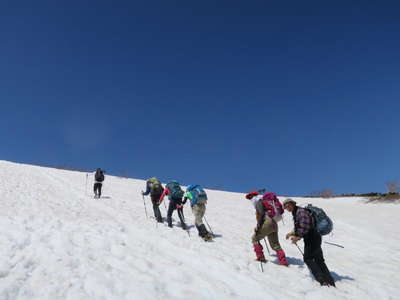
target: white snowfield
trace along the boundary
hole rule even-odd
[[[311,276],[297,248],[283,237],[293,226],[291,216],[285,213],[284,224],[280,223],[280,241],[290,263],[289,267],[280,266],[274,253],[265,252],[268,263],[264,265],[264,274],[255,258],[250,240],[255,223],[254,210],[244,195],[210,190],[206,217],[216,237],[213,242],[205,242],[198,237],[196,228],[191,226],[190,235],[178,226],[178,217],[174,211],[174,229],[162,224],[157,227],[153,218],[146,218],[141,192],[145,187],[145,181],[106,176],[102,199],[93,199],[93,174],[90,174],[85,194],[86,173],[67,171],[0,161],[0,300],[13,299],[68,299],[72,300],[105,299],[264,299],[400,299],[400,233],[399,222],[400,206],[395,204],[364,204],[362,199],[295,199],[301,204],[312,203],[324,209],[335,222],[334,234],[324,238],[323,249],[326,262],[336,282],[337,288],[321,287]],[[192,226],[194,220],[190,208],[187,204],[184,210],[187,223]],[[153,216],[150,200],[146,199],[148,216]],[[166,216],[163,204],[160,211]]]

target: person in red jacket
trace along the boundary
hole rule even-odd
[[[266,262],[266,261],[260,241],[266,237],[267,237],[271,248],[276,251],[279,262],[281,265],[288,266],[285,253],[279,244],[277,218],[279,221],[279,218],[284,211],[282,205],[274,193],[267,193],[263,195],[256,191],[254,191],[247,194],[246,198],[252,201],[252,203],[256,211],[257,224],[252,237],[252,241],[257,260],[259,261]]]

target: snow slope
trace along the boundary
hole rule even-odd
[[[325,209],[335,222],[334,234],[324,238],[323,248],[327,264],[336,280],[337,289],[320,286],[310,275],[297,248],[284,239],[284,234],[293,228],[290,216],[285,216],[285,225],[280,224],[280,240],[291,264],[289,268],[279,266],[275,255],[267,256],[269,262],[264,266],[265,272],[261,273],[258,263],[254,259],[250,238],[255,223],[253,209],[243,195],[217,191],[208,191],[210,197],[206,216],[216,236],[214,243],[206,243],[199,239],[195,227],[190,228],[191,237],[177,225],[172,229],[146,218],[140,192],[144,187],[144,181],[106,176],[102,199],[92,199],[92,173],[89,177],[86,197],[85,192],[86,173],[67,171],[0,161],[0,300],[11,299],[83,299],[316,299],[398,299],[400,295],[400,276],[396,269],[400,266],[399,220],[400,206],[393,204],[365,204],[359,199],[295,199],[302,204],[311,202]],[[190,209],[186,205],[185,216],[189,224],[194,224]],[[147,212],[152,215],[150,203],[147,199]],[[165,209],[161,205],[161,210],[165,218]],[[344,249],[333,244],[344,245]]]

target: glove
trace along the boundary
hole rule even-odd
[[[293,235],[292,237],[291,235],[291,240],[293,244],[296,244],[301,238],[297,236]]]
[[[288,233],[286,235],[286,240],[295,235],[293,231]]]

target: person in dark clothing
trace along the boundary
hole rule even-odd
[[[297,243],[302,237],[304,242],[304,254],[303,258],[305,263],[315,278],[321,285],[328,286],[336,286],[328,268],[325,263],[321,246],[322,238],[321,236],[314,227],[314,221],[309,211],[296,205],[295,201],[289,198],[284,201],[283,205],[286,210],[292,213],[294,222],[294,230],[286,235],[286,239],[291,239],[292,243]]]
[[[157,178],[153,177],[146,181],[146,191],[141,193],[144,197],[150,194],[150,196],[152,203],[154,215],[155,219],[156,218],[157,222],[162,223],[163,221],[161,213],[159,207],[159,200],[164,190],[161,183]]]
[[[96,170],[95,177],[94,190],[94,194],[95,194],[94,198],[100,198],[101,196],[102,184],[105,178],[104,175],[104,171],[99,168]]]
[[[187,227],[185,223],[183,212],[183,204],[182,200],[184,193],[183,191],[180,187],[179,183],[175,181],[170,181],[166,186],[160,198],[159,203],[160,204],[163,200],[166,195],[168,195],[169,200],[169,204],[167,214],[167,219],[168,227],[172,227],[172,215],[174,210],[176,209],[180,220],[182,229],[186,230],[188,228]]]

